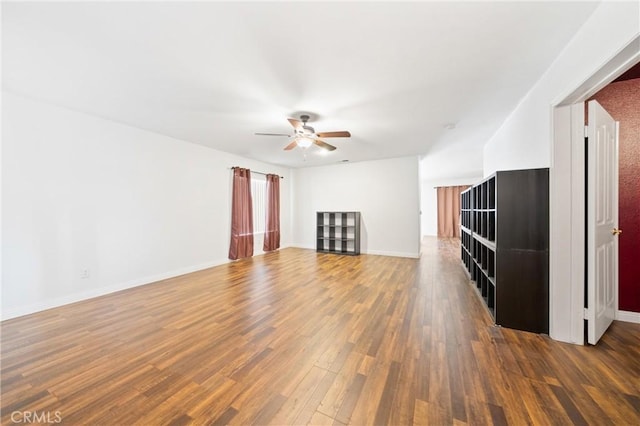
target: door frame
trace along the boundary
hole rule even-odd
[[[585,256],[586,238],[585,231],[585,143],[584,102],[640,60],[640,36],[638,36],[597,70],[590,77],[573,89],[569,89],[568,94],[552,105],[552,120],[550,186],[550,324],[549,334],[553,339],[584,345]],[[618,297],[616,290],[616,310]]]

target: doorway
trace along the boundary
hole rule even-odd
[[[559,300],[559,304],[550,306],[551,316],[555,315],[554,321],[570,321],[571,343],[584,344],[585,292],[584,285],[586,274],[585,270],[586,264],[584,254],[585,242],[585,171],[584,122],[585,114],[583,103],[640,61],[640,52],[637,47],[640,42],[639,36],[553,109],[553,120],[552,165],[550,172],[551,215],[550,220],[551,225],[550,248],[556,255],[552,257],[550,268],[550,286],[551,300]],[[569,312],[561,312],[562,305],[571,307]],[[550,329],[550,334],[553,338],[553,320]]]
[[[620,299],[616,301],[617,311],[617,319],[630,322],[640,322],[640,289],[637,282],[640,272],[640,240],[640,178],[637,172],[640,168],[640,62],[588,99],[595,100],[607,110],[620,125],[619,166],[619,227],[622,232],[619,236],[619,290],[616,294]]]

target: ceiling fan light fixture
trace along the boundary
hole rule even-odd
[[[300,120],[293,118],[286,118],[293,128],[295,136],[284,149],[286,151],[290,151],[295,148],[298,147],[305,150],[313,145],[328,151],[332,151],[336,150],[336,146],[330,144],[324,141],[325,138],[347,138],[351,136],[350,132],[346,131],[342,131],[320,132],[316,133],[314,128],[307,125],[307,123],[310,117],[306,114],[300,114]],[[260,135],[289,136],[285,134],[264,133],[257,133],[255,134]]]
[[[309,138],[305,137],[302,137],[297,140],[298,147],[305,148],[305,149],[309,147],[313,144],[313,140]]]

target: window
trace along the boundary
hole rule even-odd
[[[266,178],[261,175],[252,175],[251,180],[251,187],[253,210],[253,226],[254,234],[263,234],[265,231],[266,205]]]

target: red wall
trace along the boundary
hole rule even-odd
[[[640,312],[640,78],[630,80],[615,82],[605,87],[591,98],[597,100],[611,115],[615,120],[620,122],[619,155],[619,228],[624,231],[619,238],[619,309],[625,311]]]

